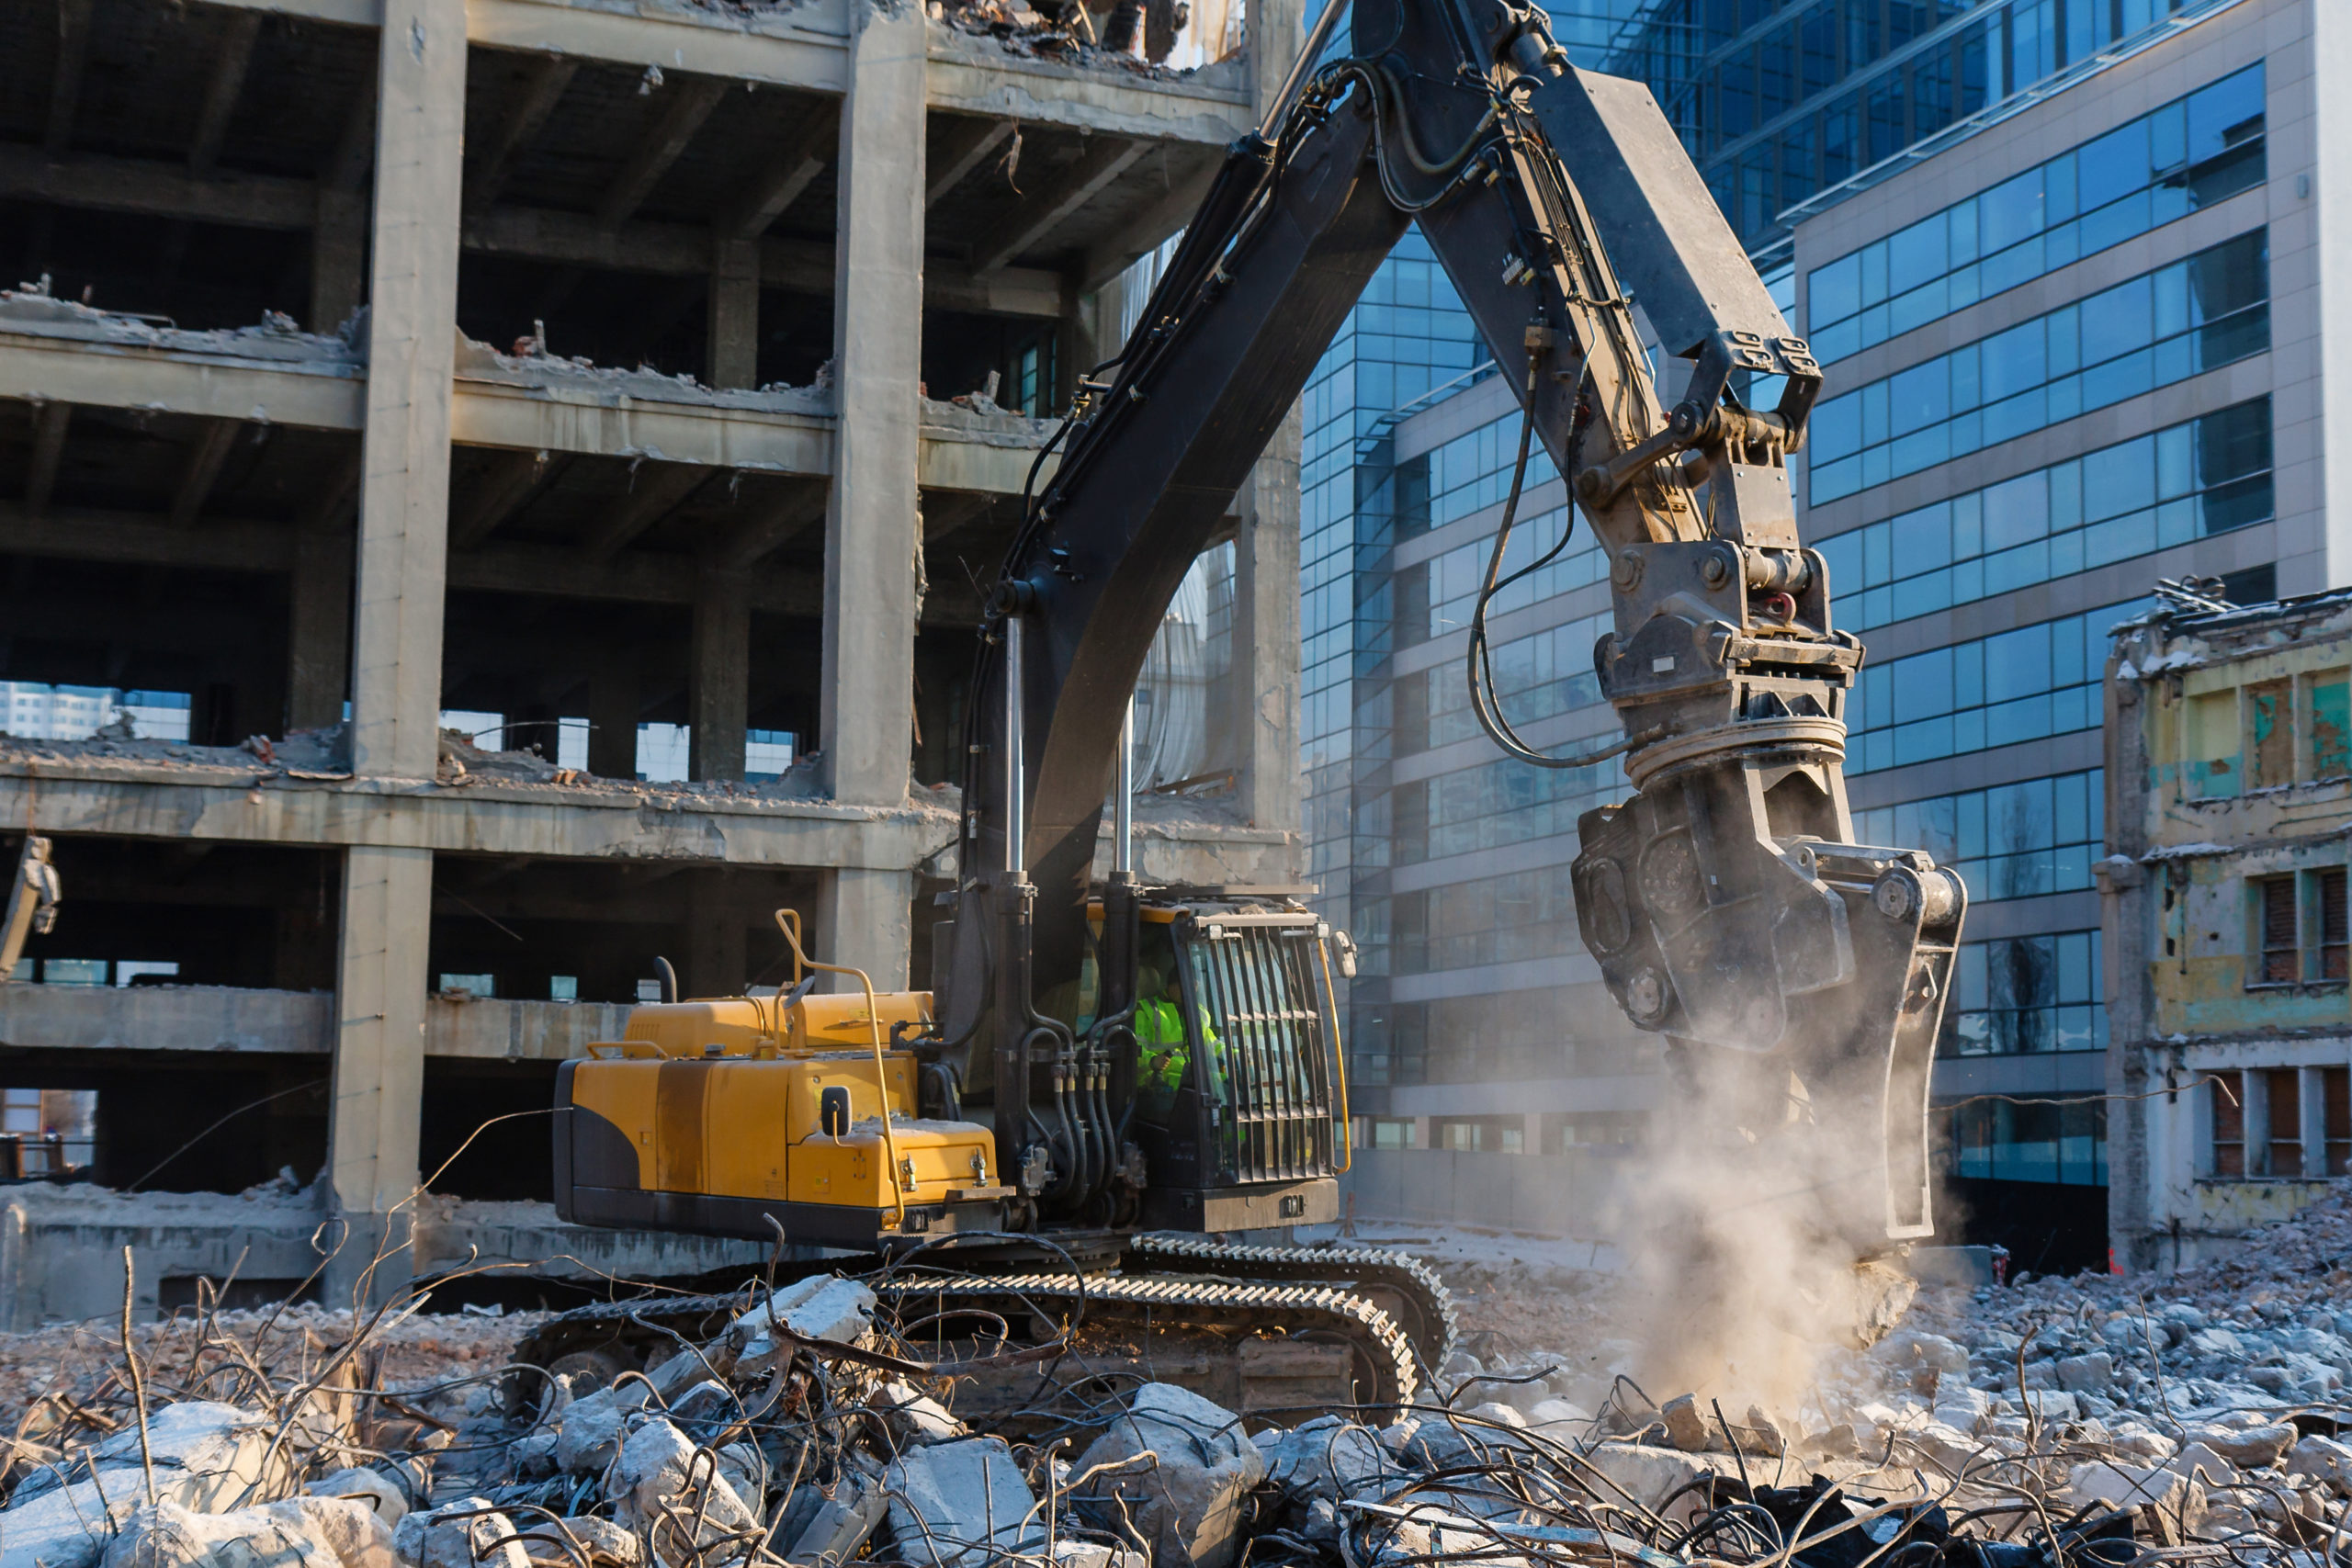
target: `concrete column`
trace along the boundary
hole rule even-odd
[[[907,987],[911,939],[911,904],[915,881],[910,872],[844,867],[822,873],[816,918],[816,957],[865,970],[877,990],[899,990]],[[854,979],[831,976],[832,991],[854,989]]]
[[[379,104],[366,430],[363,436],[355,690],[355,770],[362,775],[430,779],[435,760],[442,649],[466,48],[463,0],[387,0],[379,70]]]
[[[322,188],[317,197],[317,218],[312,232],[309,330],[317,333],[333,333],[366,300],[368,277],[367,197],[362,193]]]
[[[2302,1175],[2308,1179],[2324,1178],[2327,1174],[2324,1074],[2323,1068],[2304,1067],[2299,1069],[2300,1140],[2302,1151]]]
[[[1298,485],[1301,421],[1295,406],[1278,429],[1237,502],[1240,514],[1236,538],[1231,693],[1236,710],[1231,718],[1239,804],[1246,818],[1255,826],[1299,833],[1303,818],[1297,707],[1300,675],[1300,523]]]
[[[451,396],[467,44],[464,0],[385,0],[379,69],[368,376],[362,459],[353,694],[354,772],[369,776],[430,780],[436,755],[446,568]],[[329,1152],[331,1196],[351,1232],[328,1278],[338,1295],[356,1287],[378,1249],[399,1245],[409,1211],[394,1212],[417,1181],[433,857],[428,851],[365,847],[345,852]],[[380,1296],[407,1277],[403,1253],[372,1275],[371,1293]]]
[[[636,752],[641,700],[635,651],[626,646],[604,649],[589,678],[588,771],[598,777],[627,780],[637,776]]]
[[[1254,112],[1262,118],[1305,43],[1306,0],[1259,0],[1249,7],[1246,21]]]
[[[1303,819],[1296,711],[1299,684],[1299,472],[1303,424],[1295,405],[1272,436],[1237,502],[1239,524],[1236,543],[1232,680],[1234,739],[1238,801],[1245,818],[1256,826],[1298,832]],[[1304,43],[1304,0],[1260,0],[1250,6],[1247,20],[1254,108],[1261,116],[1268,109]],[[1293,855],[1304,874],[1303,844]]]
[[[299,533],[290,596],[288,671],[286,724],[288,730],[327,727],[340,722],[349,692],[353,540],[347,529]]]
[[[2243,1134],[2245,1142],[2244,1168],[2246,1177],[2266,1177],[2269,1175],[2270,1105],[2267,1076],[2259,1069],[2250,1069],[2237,1075],[2243,1093]]]
[[[334,1207],[346,1219],[347,1234],[327,1277],[329,1302],[346,1300],[373,1258],[403,1240],[413,1208],[394,1210],[411,1196],[417,1183],[433,867],[432,852],[401,848],[356,847],[346,850],[338,966],[337,1027],[330,1117],[329,1173]],[[370,1298],[379,1300],[409,1277],[404,1255],[378,1267]]]
[[[696,874],[694,900],[688,922],[684,967],[682,981],[689,997],[724,997],[739,994],[749,980],[747,931],[741,909],[727,897],[729,877],[723,870]]]
[[[749,610],[747,581],[741,572],[706,566],[697,574],[693,616],[688,688],[690,775],[695,780],[739,780],[744,777],[749,672]]]
[[[721,389],[753,389],[758,385],[760,255],[757,239],[715,237],[707,304],[707,355],[709,384]]]
[[[840,138],[834,367],[839,421],[826,528],[820,737],[826,785],[840,801],[896,806],[906,797],[911,747],[915,560],[919,538],[917,477],[925,146],[925,17],[920,6],[852,6],[853,30]]]

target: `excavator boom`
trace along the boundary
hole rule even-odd
[[[972,680],[957,916],[944,930],[935,1055],[967,1102],[992,1102],[1002,1168],[1043,1159],[1030,1117],[1042,1080],[1086,1054],[1082,1032],[1037,1012],[1035,998],[1074,979],[1090,948],[1082,923],[1124,713],[1166,604],[1384,256],[1418,220],[1522,405],[1525,434],[1569,480],[1578,514],[1609,551],[1616,626],[1594,651],[1600,684],[1626,727],[1622,743],[1564,759],[1520,744],[1483,681],[1483,604],[1472,657],[1472,703],[1510,752],[1532,766],[1592,765],[1622,753],[1633,796],[1585,816],[1574,876],[1584,941],[1632,1022],[1679,1043],[1788,1062],[1815,1107],[1860,1115],[1870,1152],[1823,1213],[1861,1249],[1929,1233],[1927,1078],[1966,898],[1958,878],[1916,850],[1855,846],[1842,773],[1846,705],[1863,649],[1832,624],[1825,561],[1799,542],[1788,469],[1822,384],[1644,85],[1570,66],[1539,10],[1503,0],[1356,0],[1347,48],[1334,48],[1336,4],[1261,132],[1238,141],[1118,358],[1090,378],[996,582]],[[1674,403],[1661,402],[1641,326],[1688,370]],[[1101,1017],[1134,1002],[1114,964],[1103,973]]]

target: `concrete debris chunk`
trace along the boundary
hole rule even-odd
[[[1076,1461],[1080,1496],[1090,1500],[1096,1520],[1106,1528],[1121,1513],[1131,1518],[1160,1568],[1189,1562],[1196,1568],[1226,1568],[1235,1555],[1249,1494],[1267,1477],[1267,1461],[1236,1416],[1189,1390],[1167,1383],[1148,1383],[1136,1390],[1125,1408]]]
[[[587,1568],[641,1568],[646,1557],[642,1539],[611,1520],[592,1516],[573,1516],[555,1521],[551,1527],[556,1534],[577,1546],[587,1559]]]
[[[406,1515],[392,1532],[394,1553],[406,1568],[530,1568],[527,1551],[514,1539],[518,1533],[512,1520],[483,1496],[474,1495]]]
[[[385,1524],[388,1529],[398,1525],[410,1510],[402,1487],[377,1470],[356,1467],[335,1470],[305,1483],[301,1491],[307,1495],[354,1500],[368,1506]]]
[[[215,1514],[198,1513],[171,1501],[137,1508],[105,1551],[100,1568],[394,1568],[392,1530],[368,1504],[347,1498],[306,1496]]]
[[[664,1416],[642,1416],[625,1438],[619,1456],[605,1478],[605,1491],[615,1503],[617,1520],[647,1540],[653,1557],[667,1564],[697,1562],[704,1552],[722,1540],[743,1538],[762,1526],[757,1497],[746,1498],[736,1483],[742,1477],[740,1460],[736,1480],[730,1480],[716,1456],[698,1447]]]
[[[884,1484],[894,1557],[922,1568],[978,1568],[1005,1554],[1041,1551],[1047,1537],[1036,1499],[1004,1440],[986,1436],[935,1445],[913,1451],[889,1466]]]
[[[967,1427],[937,1401],[901,1380],[883,1382],[869,1399],[869,1405],[885,1416],[893,1434],[906,1443],[923,1444],[950,1441],[970,1435]]]
[[[855,1557],[884,1519],[889,1504],[883,1488],[862,1474],[851,1473],[830,1495],[812,1485],[802,1492],[814,1506],[806,1524],[792,1536],[786,1559],[808,1568],[835,1568]]]
[[[2118,1507],[2149,1506],[2167,1514],[2177,1514],[2189,1504],[2195,1483],[2175,1470],[2132,1465],[2114,1461],[2096,1461],[2073,1467],[2064,1494],[2068,1504],[2077,1507],[2098,1505]]]
[[[0,1516],[0,1568],[89,1568],[145,1495],[138,1432],[133,1428],[116,1433],[65,1465],[47,1466],[26,1476]],[[158,1499],[198,1513],[210,1513],[249,1496],[272,1501],[287,1490],[298,1459],[288,1444],[273,1441],[273,1425],[258,1413],[214,1402],[188,1401],[156,1411],[148,1424]]]
[[[725,1337],[736,1353],[733,1372],[740,1381],[763,1376],[781,1359],[789,1359],[791,1344],[769,1332],[773,1321],[800,1338],[854,1344],[870,1330],[876,1300],[872,1291],[856,1281],[836,1277],[816,1276],[776,1290],[772,1296],[756,1302],[735,1319]]]
[[[2299,1435],[2296,1427],[2285,1422],[2240,1427],[2209,1425],[2191,1428],[2190,1437],[2243,1469],[2263,1469],[2273,1465],[2296,1444]]]

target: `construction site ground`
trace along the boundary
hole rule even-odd
[[[529,1364],[545,1313],[441,1312],[413,1292],[364,1314],[315,1305],[216,1311],[208,1294],[160,1323],[95,1319],[0,1338],[0,1419],[9,1438],[0,1561],[7,1568],[221,1568],[275,1555],[311,1568],[634,1568],[873,1562],[957,1568],[1008,1562],[1082,1568],[1393,1565],[1462,1558],[1505,1564],[1742,1562],[1815,1568],[2339,1562],[2352,1520],[2352,1193],[2339,1192],[2222,1261],[2171,1275],[1922,1287],[1900,1326],[1874,1346],[1794,1346],[1795,1376],[1769,1396],[1657,1382],[1637,1285],[1587,1245],[1397,1228],[1388,1243],[1423,1255],[1457,1292],[1461,1337],[1406,1407],[1232,1414],[1192,1391],[1130,1374],[1074,1379],[1051,1321],[966,1341],[961,1354],[1036,1370],[1028,1403],[985,1418],[922,1328],[900,1334],[888,1280],[820,1272],[768,1292],[754,1278],[685,1334],[661,1327],[660,1292],[639,1309],[670,1341],[638,1371],[573,1355]]]

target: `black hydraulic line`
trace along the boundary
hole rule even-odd
[[[1564,755],[1544,753],[1524,741],[1504,714],[1491,670],[1487,617],[1491,602],[1499,592],[1545,566],[1559,555],[1574,533],[1574,510],[1568,508],[1560,540],[1534,562],[1503,579],[1500,574],[1506,550],[1515,525],[1532,446],[1540,352],[1530,352],[1527,392],[1511,483],[1491,551],[1487,572],[1474,607],[1466,666],[1470,703],[1482,729],[1514,760],[1546,769],[1568,769],[1592,765],[1663,737],[1663,728],[1656,728],[1630,735],[1608,746]]]

